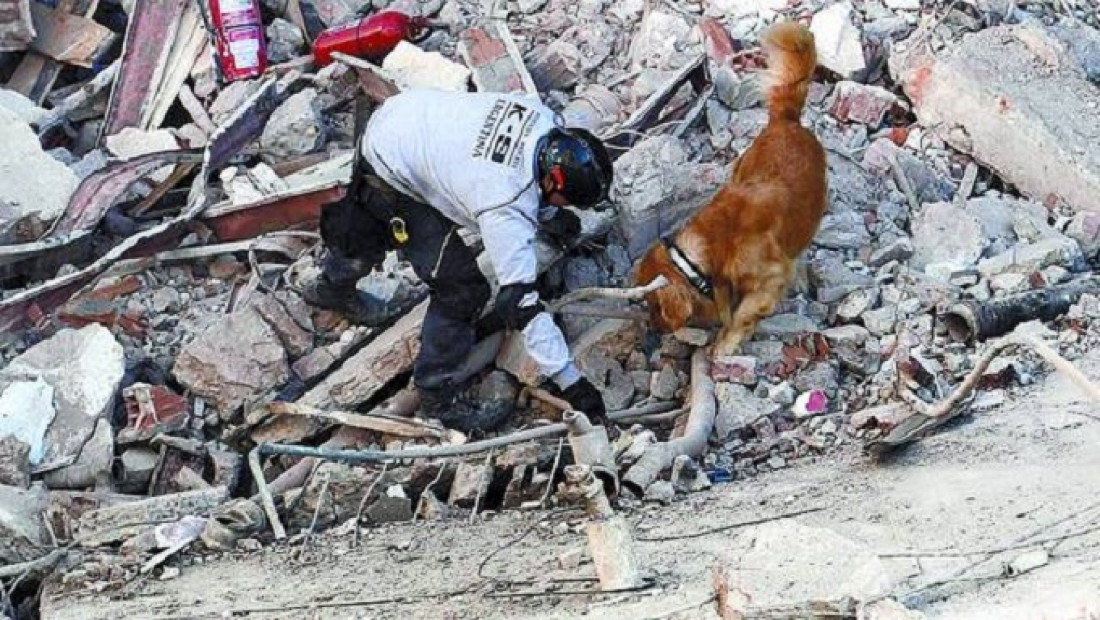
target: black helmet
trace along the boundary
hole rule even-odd
[[[613,178],[613,167],[611,159],[601,141],[587,130],[577,128],[561,129],[555,128],[547,137],[540,156],[541,174],[550,174],[560,188],[560,193],[572,204],[579,207],[592,207],[607,197]]]

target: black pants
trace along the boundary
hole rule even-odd
[[[421,348],[414,365],[414,385],[428,389],[449,388],[476,343],[476,326],[479,317],[491,294],[490,285],[478,267],[475,254],[462,240],[454,223],[430,206],[413,200],[390,187],[375,176],[367,174],[357,201],[350,198],[322,207],[321,232],[327,251],[322,263],[323,277],[333,284],[354,288],[358,279],[383,261],[387,249],[397,250],[399,256],[410,263],[418,277],[429,287],[429,304],[421,332]],[[395,236],[394,216],[403,223],[407,238],[403,242]]]

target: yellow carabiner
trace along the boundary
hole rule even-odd
[[[393,235],[396,240],[399,244],[403,244],[408,241],[409,237],[404,220],[398,217],[393,217],[390,222]]]

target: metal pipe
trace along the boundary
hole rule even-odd
[[[980,341],[1008,333],[1021,323],[1032,320],[1050,321],[1063,314],[1086,293],[1100,294],[1100,279],[1088,278],[1058,286],[1024,292],[984,302],[968,301],[955,304],[941,315],[951,338],[959,342]]]
[[[636,495],[641,496],[652,482],[656,480],[662,471],[672,466],[673,461],[677,456],[684,455],[695,457],[701,455],[714,426],[717,410],[714,392],[714,382],[710,375],[710,364],[703,349],[696,349],[693,355],[691,365],[691,407],[685,431],[683,436],[666,442],[652,444],[623,477],[622,483],[630,488]]]
[[[561,436],[567,432],[566,424],[559,423],[523,431],[500,437],[465,444],[415,448],[397,451],[367,450],[363,451],[345,450],[336,450],[296,445],[263,443],[257,446],[258,453],[265,456],[278,455],[301,457],[311,457],[351,464],[364,463],[378,463],[409,459],[453,457],[475,454],[521,442]],[[607,414],[610,420],[639,418],[640,412],[660,415],[677,407],[676,402],[668,402],[645,405]]]

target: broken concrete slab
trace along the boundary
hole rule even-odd
[[[30,381],[14,381],[0,392],[0,435],[27,446],[29,464],[37,466],[45,459],[47,450],[46,433],[56,414],[53,386],[39,376]]]
[[[887,111],[898,102],[898,98],[892,93],[881,87],[867,85],[845,80],[837,83],[826,105],[830,114],[839,120],[846,122],[856,122],[875,128],[881,125]]]
[[[811,20],[810,29],[814,35],[819,64],[845,78],[850,78],[867,67],[862,44],[862,36],[860,28],[855,23],[855,11],[849,2],[838,2],[816,13]]]
[[[34,560],[44,555],[48,540],[47,533],[43,519],[49,502],[49,493],[42,485],[37,484],[28,489],[0,485],[0,566]]]
[[[973,267],[981,257],[989,242],[981,224],[976,217],[951,203],[942,202],[925,205],[913,222],[913,238],[914,253],[910,263],[912,267],[923,270],[930,265],[947,264],[958,270]]]
[[[869,331],[864,327],[856,325],[845,325],[828,329],[822,332],[822,334],[830,346],[835,347],[847,346],[854,347],[862,347],[870,336]]]
[[[266,125],[260,138],[261,157],[267,164],[275,164],[317,151],[325,144],[327,137],[326,125],[321,114],[321,105],[316,88],[306,88],[290,97],[274,112]]]
[[[52,221],[64,211],[78,183],[76,175],[67,167],[44,152],[37,136],[20,116],[4,107],[0,107],[0,144],[5,145],[0,151],[0,224],[35,214],[44,221]]]
[[[262,295],[251,301],[251,305],[276,333],[290,358],[299,358],[310,350],[313,345],[313,336],[309,330],[311,327],[308,312],[303,316],[299,313],[300,318],[296,318],[287,307],[292,303],[300,304],[304,303],[299,297],[290,295],[285,292],[279,292],[273,295]],[[299,324],[299,320],[306,321],[306,325]]]
[[[680,68],[701,51],[702,43],[699,31],[694,29],[684,16],[657,8],[653,8],[647,11],[631,40],[629,55],[633,68],[645,67],[668,70],[672,70]]]
[[[729,574],[738,581],[740,589],[761,607],[802,603],[806,601],[836,601],[848,596],[857,601],[885,596],[896,583],[897,578],[872,550],[827,528],[809,527],[791,519],[784,519],[754,527],[736,537],[728,548],[719,552],[728,565]],[[751,566],[754,570],[739,570],[740,566]]]
[[[118,133],[105,138],[104,145],[109,152],[120,159],[128,159],[142,155],[159,152],[176,150],[180,148],[179,144],[172,132],[165,130],[146,131],[134,128],[125,128]],[[165,181],[171,173],[172,167],[166,166],[148,176],[157,183]]]
[[[30,43],[30,48],[40,54],[61,63],[90,69],[103,59],[119,36],[111,30],[91,19],[48,6],[44,3],[32,2],[30,8],[36,36]]]
[[[1064,203],[1077,210],[1100,211],[1100,145],[1095,138],[1100,132],[1100,115],[1096,114],[1100,92],[1091,84],[1079,63],[1067,55],[1065,46],[1037,20],[1022,24],[993,27],[964,37],[960,44],[948,46],[934,55],[923,44],[909,50],[902,48],[889,56],[890,71],[912,101],[918,120],[948,143],[995,170],[1026,195],[1045,204]]]
[[[125,450],[120,457],[120,475],[118,476],[119,490],[125,493],[144,494],[147,490],[159,460],[159,452],[145,447],[134,447]]]
[[[649,485],[645,490],[644,499],[647,502],[658,503],[666,506],[671,504],[675,498],[676,492],[672,482],[663,480],[658,480]]]
[[[630,354],[641,342],[644,336],[644,332],[639,323],[620,319],[604,319],[590,328],[575,341],[571,348],[571,352],[578,361],[594,356],[603,356],[615,359],[627,359]]]
[[[42,479],[49,489],[82,489],[92,487],[103,489],[111,489],[111,470],[114,459],[114,432],[108,419],[100,418],[96,423],[92,437],[83,445],[74,463],[66,467],[45,473]]]
[[[979,262],[977,267],[980,274],[987,278],[1004,274],[1029,274],[1051,266],[1064,266],[1074,271],[1080,270],[1085,263],[1081,249],[1075,241],[1067,237],[1051,237],[1032,243],[1021,243],[1002,253]]]
[[[721,441],[725,440],[751,424],[757,419],[770,413],[777,408],[775,403],[767,399],[757,397],[753,391],[742,385],[721,382],[715,384],[715,395],[718,407],[714,431],[716,437]]]
[[[750,386],[756,385],[758,379],[758,370],[759,360],[752,356],[719,356],[712,361],[711,373],[713,380],[720,382],[727,382]]]
[[[12,388],[22,391],[27,383],[49,385],[55,416],[44,437],[45,450],[40,461],[40,468],[54,468],[71,464],[78,456],[95,431],[97,420],[109,414],[113,407],[116,393],[124,375],[124,350],[107,329],[96,323],[78,330],[67,328],[29,349],[0,371],[0,394],[7,395]],[[23,415],[39,416],[41,409],[23,410]],[[43,397],[47,391],[39,390],[37,394]],[[32,442],[32,462],[36,461]]]
[[[624,370],[621,364],[616,360],[607,356],[595,354],[590,354],[577,359],[577,366],[601,393],[608,411],[616,411],[629,407],[632,401],[634,393],[634,386],[632,378]]]
[[[901,237],[875,249],[871,254],[868,260],[868,264],[872,267],[877,269],[895,261],[902,263],[907,262],[913,255],[915,251],[911,238],[907,237]]]
[[[255,81],[242,80],[230,83],[218,92],[212,103],[207,111],[214,125],[220,125],[229,119],[252,96],[256,93],[260,85]]]
[[[370,398],[375,392],[385,386],[390,380],[408,369],[419,350],[419,330],[427,305],[424,301],[342,365],[339,369],[301,399],[301,403],[322,408],[353,408]]]
[[[649,390],[649,395],[658,400],[670,400],[674,399],[680,386],[678,377],[675,369],[672,364],[665,364],[660,371],[652,373]],[[631,390],[631,395],[633,398],[633,390]]]
[[[384,59],[382,65],[383,69],[393,77],[401,89],[420,88],[428,88],[451,91],[466,92],[471,74],[469,69],[448,59],[438,52],[427,52],[412,44],[402,40]]]
[[[687,154],[680,140],[670,136],[655,136],[642,141],[615,162],[615,175],[612,193],[619,205],[618,231],[625,241],[627,252],[631,259],[637,258],[662,234],[672,231],[711,198],[728,176],[725,167],[712,164],[692,164],[687,161]]]
[[[818,232],[813,241],[815,245],[825,248],[839,250],[854,250],[863,248],[871,242],[871,236],[862,215],[856,211],[847,210],[837,213],[828,213],[822,219]]]
[[[0,436],[0,485],[12,486],[27,489],[30,484],[30,445],[14,437],[15,436]]]
[[[881,337],[894,332],[896,326],[901,313],[896,305],[891,305],[876,309],[867,311],[862,314],[860,319],[866,329],[873,335],[877,337]]]
[[[759,339],[773,338],[785,341],[791,340],[803,335],[817,332],[817,326],[813,319],[799,314],[786,313],[769,316],[758,323],[754,333],[754,338]]]
[[[248,307],[227,315],[221,322],[214,324],[181,349],[172,373],[180,383],[212,405],[223,419],[227,420],[247,401],[281,385],[289,378],[289,368],[285,351],[279,336],[254,308]]]
[[[831,254],[809,262],[807,266],[809,283],[815,291],[817,300],[823,303],[836,303],[852,292],[872,285],[875,281],[872,277],[853,271],[839,255]]]
[[[604,128],[618,120],[622,107],[622,103],[614,92],[600,84],[590,84],[578,93],[577,97],[562,110],[562,114],[567,126],[584,128],[599,136]]]
[[[938,201],[947,201],[953,199],[954,189],[953,183],[940,173],[927,161],[908,149],[900,147],[889,138],[883,137],[873,141],[864,153],[863,162],[868,169],[890,177],[899,174],[907,181],[913,196],[919,204]]]
[[[1095,257],[1100,251],[1100,214],[1083,212],[1074,215],[1065,228],[1066,235],[1078,242],[1079,246],[1087,258]]]

